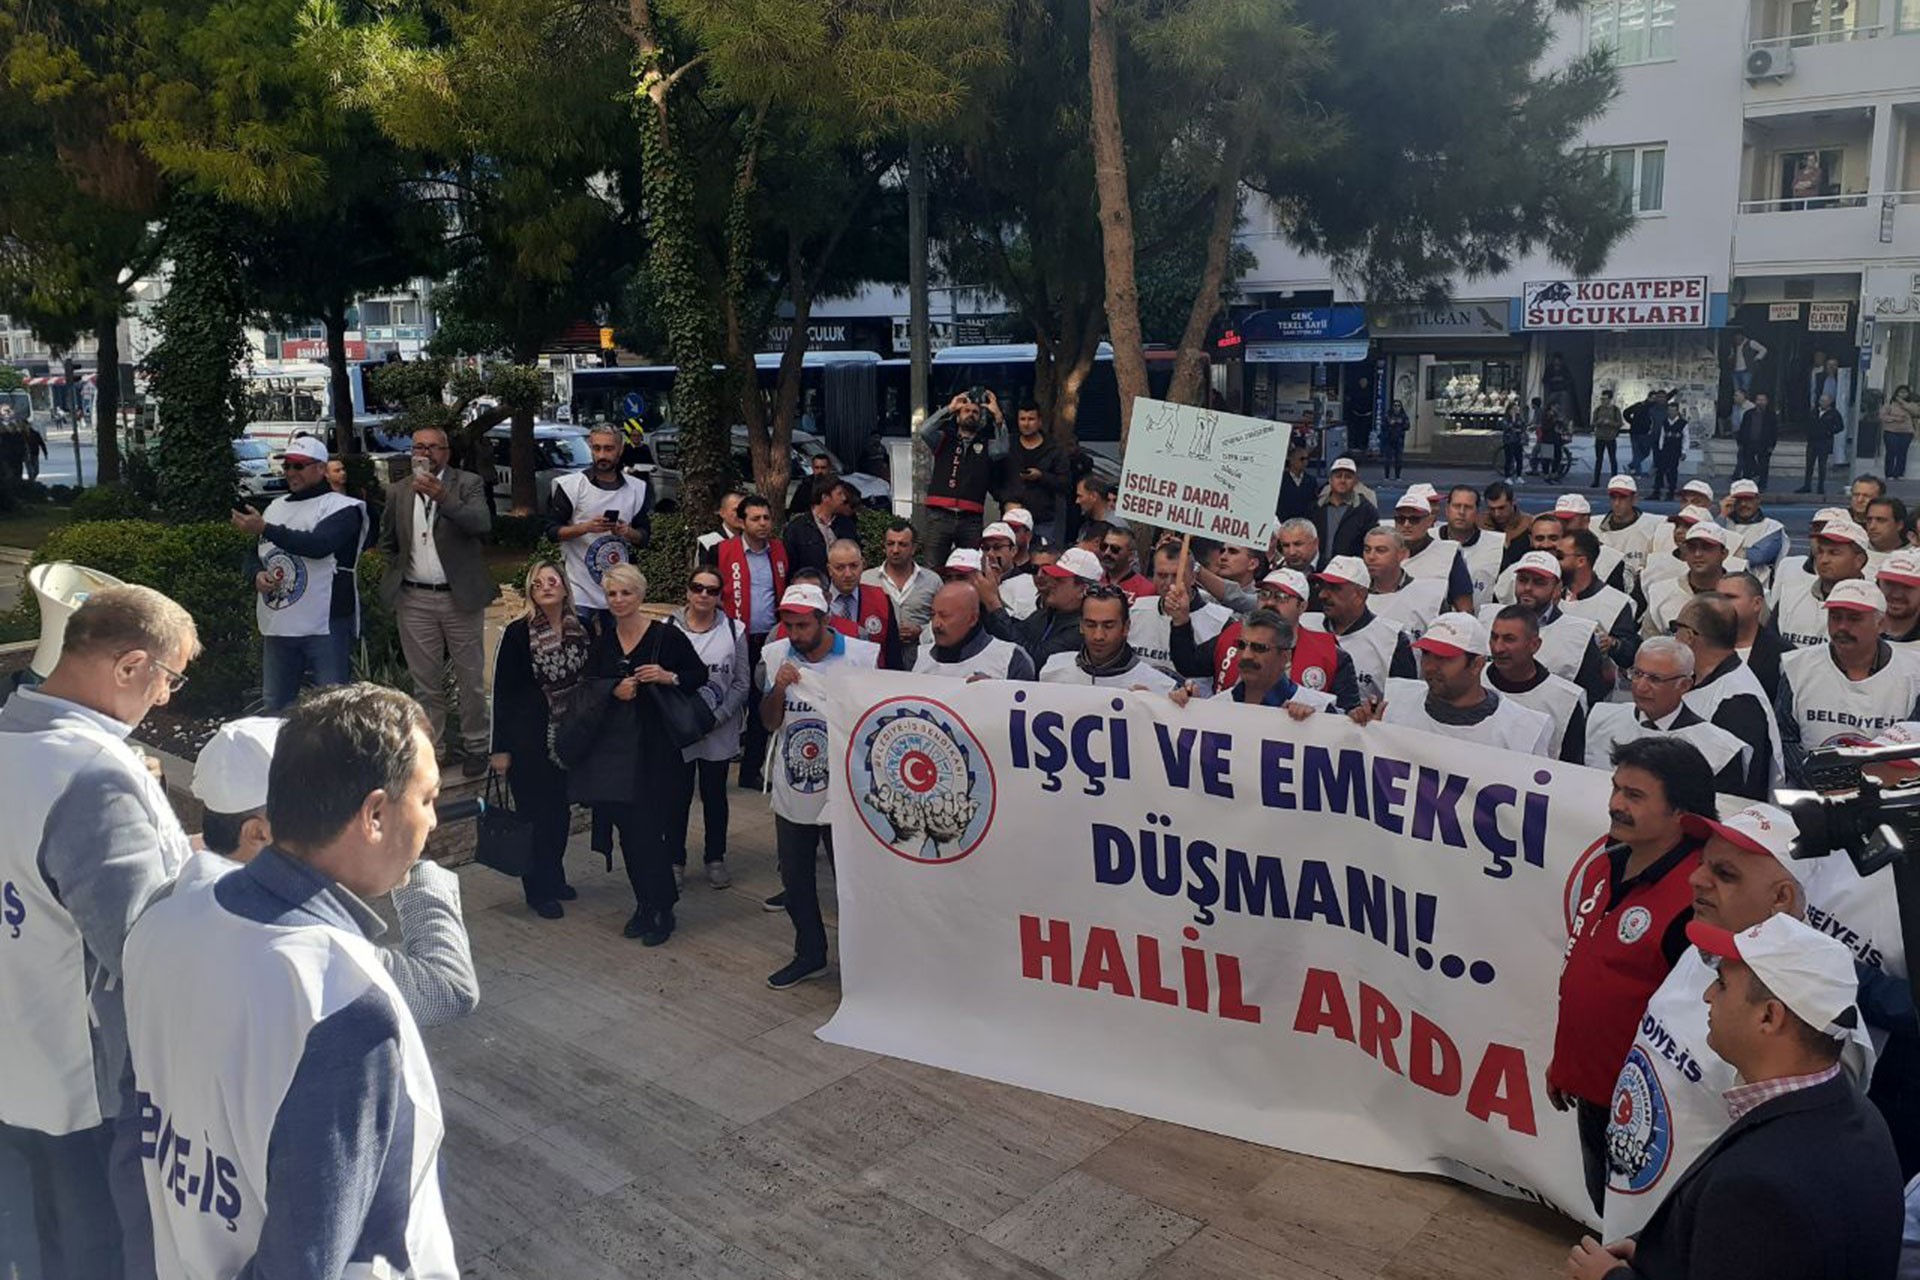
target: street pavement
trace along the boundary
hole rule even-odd
[[[58,484],[71,486],[75,484],[74,429],[69,426],[51,426],[36,415],[35,425],[47,436],[49,454],[42,462],[39,478],[40,483],[50,486]],[[93,483],[95,471],[94,433],[90,425],[80,429],[80,485],[89,486]]]

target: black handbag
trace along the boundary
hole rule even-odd
[[[475,859],[483,865],[509,876],[522,877],[528,873],[533,859],[533,822],[514,810],[504,780],[497,774],[491,774],[482,792],[485,806],[476,821]]]
[[[664,685],[646,685],[673,745],[684,749],[706,737],[714,728],[717,722],[713,708],[697,689]]]
[[[603,722],[612,705],[611,688],[617,682],[603,678],[583,679],[567,695],[565,707],[553,729],[552,747],[554,758],[563,768],[571,770],[587,758],[596,744]]]

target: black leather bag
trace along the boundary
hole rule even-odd
[[[714,710],[698,689],[656,684],[644,686],[652,697],[669,737],[676,746],[684,749],[699,741],[712,731],[717,723]]]
[[[567,695],[565,707],[553,732],[553,755],[563,768],[570,770],[581,764],[593,750],[605,718],[612,705],[611,691],[614,681],[603,679],[582,679]]]
[[[514,809],[505,783],[498,774],[489,775],[483,794],[485,808],[476,820],[476,861],[505,875],[522,878],[530,869],[533,853],[533,823]]]

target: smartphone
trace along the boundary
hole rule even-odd
[[[417,478],[429,476],[433,473],[432,461],[428,458],[415,456],[411,461],[412,473]]]

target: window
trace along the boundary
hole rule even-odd
[[[382,301],[362,301],[359,305],[361,326],[366,327],[384,327],[393,323],[390,317],[391,308],[389,303]]]
[[[1674,58],[1674,22],[1675,0],[1591,0],[1588,6],[1587,31],[1589,49],[1611,49],[1617,65],[1666,60]]]
[[[1608,173],[1617,184],[1623,208],[1635,214],[1660,213],[1664,207],[1664,146],[1613,149],[1603,152]]]

